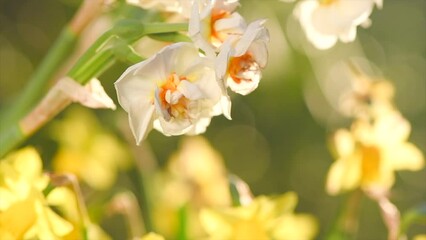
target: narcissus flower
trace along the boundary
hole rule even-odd
[[[327,49],[333,46],[339,40],[343,42],[350,42],[355,40],[356,36],[357,26],[369,24],[369,16],[376,4],[380,9],[382,5],[382,0],[365,0],[359,1],[355,0],[304,0],[299,2],[295,9],[295,15],[299,20],[304,30],[309,41],[314,44],[314,46],[320,49]]]
[[[231,240],[265,240],[269,239],[286,240],[292,240],[296,239],[301,240],[313,239],[317,231],[316,221],[311,215],[305,214],[295,214],[294,212],[297,202],[297,194],[290,192],[274,198],[263,196],[256,197],[249,205],[245,206],[215,210],[209,209],[205,209],[200,213],[200,217],[202,224],[210,239]]]
[[[237,34],[242,35],[247,25],[242,16],[235,11],[239,4],[238,0],[223,0],[221,1],[208,1],[200,6],[197,1],[194,1],[191,17],[189,21],[189,36],[193,39],[194,43],[209,55],[213,55],[217,49],[229,36]]]
[[[394,87],[390,82],[382,79],[373,81],[372,79],[364,76],[359,76],[354,80],[352,89],[347,94],[342,96],[340,107],[341,111],[345,114],[352,117],[366,119],[379,116],[395,109],[393,102],[394,92]]]
[[[69,188],[64,186],[65,187],[58,187],[52,190],[47,197],[48,202],[53,206],[74,226],[73,231],[72,231],[60,239],[67,240],[84,239],[83,233],[87,234],[87,239],[106,240],[112,239],[97,225],[91,222],[87,215],[87,212],[84,212],[85,207],[78,205],[85,203],[78,202],[76,193]]]
[[[60,239],[69,233],[73,230],[73,225],[54,212],[49,206],[50,202],[46,198],[43,193],[49,182],[48,176],[42,174],[42,162],[36,151],[32,148],[25,148],[9,155],[0,161],[0,239]]]
[[[129,115],[130,126],[138,145],[142,141],[153,127],[168,136],[186,134],[198,134],[204,132],[209,124],[212,116],[222,113],[214,106],[219,103],[222,95],[221,91],[216,80],[213,64],[205,58],[201,57],[196,47],[189,43],[175,43],[164,48],[158,53],[147,60],[130,67],[125,71],[115,84],[120,104]]]
[[[262,75],[261,71],[266,65],[268,58],[267,42],[269,41],[269,35],[267,30],[264,26],[265,20],[257,20],[249,25],[241,36],[232,36],[222,45],[221,50],[217,57],[216,64],[216,72],[223,90],[228,86],[235,92],[243,95],[247,95],[257,88]]]
[[[180,146],[179,151],[173,154],[169,160],[166,171],[157,176],[158,185],[154,188],[163,190],[160,192],[155,192],[158,200],[153,212],[153,220],[158,229],[167,239],[175,237],[179,224],[179,213],[184,205],[188,224],[187,234],[189,239],[198,239],[203,232],[201,228],[198,216],[200,208],[205,207],[220,207],[229,206],[231,201],[226,170],[221,155],[201,136],[191,136],[185,137]]]
[[[364,190],[373,191],[386,191],[394,184],[394,172],[398,170],[409,170],[413,171],[420,170],[424,165],[424,157],[420,150],[414,145],[408,142],[408,138],[410,131],[410,125],[398,112],[392,111],[377,117],[372,123],[365,120],[359,120],[353,123],[351,131],[342,129],[337,131],[334,136],[334,145],[338,159],[332,165],[329,171],[327,181],[327,191],[331,194],[336,194],[347,190],[351,190],[359,187]]]

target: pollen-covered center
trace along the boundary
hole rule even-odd
[[[173,116],[174,118],[181,117],[186,117],[187,107],[189,100],[177,89],[182,80],[186,80],[186,77],[180,76],[179,77],[176,73],[172,73],[163,84],[158,87],[155,94],[156,101],[156,106],[163,116],[166,121],[170,120]]]
[[[362,180],[364,184],[366,184],[377,181],[380,176],[380,163],[381,165],[380,156],[380,151],[377,147],[373,146],[362,146],[361,155],[362,153]]]
[[[247,53],[239,57],[235,57],[231,59],[229,67],[229,74],[235,83],[239,84],[243,81],[251,81],[255,78],[261,75],[261,70],[259,64],[255,61],[250,53]]]

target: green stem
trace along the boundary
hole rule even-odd
[[[362,194],[363,194],[361,190],[356,190],[347,197],[345,202],[342,206],[340,210],[336,220],[326,238],[328,240],[341,240],[354,239],[358,229],[358,218],[360,203],[362,198]]]
[[[1,128],[6,127],[12,122],[24,116],[24,114],[28,112],[43,95],[47,89],[47,82],[51,79],[58,68],[70,54],[74,47],[77,40],[77,35],[71,31],[70,27],[66,27],[62,32],[40,65],[30,79],[28,83],[18,99],[11,107],[1,113],[2,124]]]
[[[178,211],[178,223],[177,240],[187,240],[188,238],[188,214],[189,208],[188,204],[184,204],[186,205],[181,206]]]
[[[98,76],[114,64],[116,60],[115,49],[122,46],[123,42],[129,45],[148,34],[163,33],[181,31],[187,30],[187,24],[175,24],[153,23],[144,24],[138,21],[121,21],[114,28],[104,34],[93,44],[68,73],[67,75],[79,83],[84,85],[91,79]],[[22,114],[26,117],[19,116],[19,121],[14,120],[7,125],[3,125],[7,121],[0,119],[2,124],[0,128],[0,158],[26,139],[44,124],[65,108],[68,102],[63,102],[63,105],[59,104],[60,109],[43,109],[43,113],[47,113],[48,119],[38,122],[35,130],[30,132],[25,132],[20,125],[23,119],[34,113],[30,111],[26,105],[20,107],[24,108],[15,110]],[[25,96],[25,99],[31,99],[30,96],[38,96],[43,93],[42,84],[40,88],[36,88],[31,91],[26,92],[30,97]],[[36,104],[33,111],[40,110]],[[51,63],[56,67],[56,60]],[[137,60],[135,56],[131,56],[132,59]],[[5,119],[14,119],[14,117],[9,117]],[[39,100],[35,98],[32,102]],[[48,67],[51,70],[56,68]]]

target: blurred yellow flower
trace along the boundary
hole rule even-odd
[[[59,239],[72,231],[73,227],[70,223],[55,213],[49,206],[49,202],[43,194],[49,182],[48,176],[42,174],[42,162],[35,149],[29,147],[10,154],[4,159],[0,161],[0,239],[4,240],[11,239]]]
[[[352,82],[352,90],[345,95],[343,95],[340,104],[340,108],[345,115],[357,118],[366,118],[377,117],[390,111],[394,111],[393,99],[394,97],[394,86],[389,81],[381,79],[375,80],[365,76],[356,76]]]
[[[198,238],[202,232],[198,217],[198,212],[201,207],[229,206],[231,202],[228,186],[226,171],[223,161],[219,153],[212,148],[205,138],[198,136],[191,137],[185,137],[178,152],[172,155],[169,161],[167,171],[161,174],[158,179],[158,184],[156,189],[162,189],[162,191],[154,194],[159,195],[157,203],[154,210],[154,220],[157,228],[161,233],[167,237],[175,237],[179,222],[178,214],[184,205],[185,207],[189,229],[188,234],[190,238]]]
[[[426,240],[426,234],[419,234],[421,235],[417,235],[412,239],[415,240]]]
[[[90,111],[80,107],[76,107],[69,110],[64,119],[53,124],[52,129],[52,135],[59,143],[59,149],[53,161],[53,166],[56,173],[72,173],[87,183],[90,187],[101,190],[109,188],[115,181],[118,171],[127,168],[130,163],[128,153],[118,139],[100,127],[101,125]]]
[[[55,206],[67,219],[74,227],[73,231],[62,237],[63,240],[67,240],[84,239],[82,235],[85,231],[87,234],[88,239],[105,240],[111,239],[99,226],[91,222],[87,215],[84,211],[85,207],[83,206],[79,206],[76,195],[72,190],[66,187],[59,187],[54,189],[53,189],[47,197],[48,202],[53,206]]]
[[[297,195],[291,191],[282,195],[275,197],[260,196],[254,199],[249,205],[237,207],[214,210],[210,209],[204,209],[201,211],[200,218],[202,225],[209,236],[209,239],[232,240],[264,240],[272,239],[283,240],[296,240],[313,239],[317,231],[317,225],[316,221],[311,215],[305,214],[295,214],[294,212],[297,202]]]
[[[147,234],[140,239],[142,240],[164,240],[165,238],[155,233],[154,233],[150,232],[152,233]]]
[[[337,161],[333,163],[329,171],[327,181],[327,191],[331,194],[336,194],[346,190],[350,190],[360,187],[364,190],[387,190],[394,184],[394,171],[399,170],[409,170],[413,171],[420,170],[424,165],[424,157],[420,150],[414,145],[408,142],[408,138],[410,131],[410,124],[401,116],[399,112],[393,111],[382,114],[375,118],[373,122],[365,120],[358,120],[354,122],[350,131],[343,129],[337,131],[334,136],[333,143],[337,157]]]

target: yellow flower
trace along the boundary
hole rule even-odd
[[[36,151],[32,148],[26,148],[9,155],[0,162],[0,239],[57,239],[67,234],[73,230],[73,226],[67,221],[58,215],[49,207],[49,203],[43,194],[43,190],[48,186],[48,177],[42,174],[42,162]]]
[[[47,197],[47,199],[51,205],[56,207],[67,219],[74,226],[73,230],[66,235],[61,238],[64,240],[85,239],[81,234],[85,231],[87,234],[88,239],[105,240],[110,240],[111,238],[97,225],[91,222],[87,215],[84,211],[85,207],[83,206],[78,206],[78,203],[76,195],[72,190],[66,187],[59,187],[54,189],[53,189]]]
[[[412,239],[415,240],[426,240],[426,234],[419,234],[421,235],[417,235]]]
[[[59,142],[60,146],[58,151],[53,161],[53,166],[56,173],[71,173],[84,181],[93,188],[102,190],[108,188],[114,183],[119,170],[127,168],[129,164],[129,157],[123,145],[112,135],[102,129],[100,124],[95,117],[88,110],[81,108],[72,108],[63,120],[55,123],[52,128],[53,136]]]
[[[198,217],[198,212],[201,207],[208,207],[227,206],[231,203],[228,187],[226,171],[220,154],[212,148],[205,138],[198,136],[185,137],[178,152],[172,155],[169,161],[167,171],[163,173],[158,179],[158,184],[156,189],[162,189],[162,191],[157,193],[158,200],[154,210],[154,219],[157,229],[164,235],[169,238],[175,237],[179,222],[178,213],[184,205],[185,207],[189,229],[188,234],[191,239],[198,237],[202,232]]]
[[[161,236],[157,234],[151,232],[151,233],[148,234],[142,237],[141,240],[164,240],[164,237]]]
[[[407,141],[410,131],[410,125],[397,111],[391,111],[377,116],[372,123],[365,120],[358,120],[354,122],[350,131],[342,129],[337,131],[334,137],[334,146],[338,157],[337,161],[333,163],[328,173],[327,186],[327,191],[331,194],[336,194],[346,190],[350,190],[360,187],[364,190],[387,190],[394,184],[394,171],[399,170],[409,170],[413,171],[420,170],[424,165],[424,157],[420,150],[414,145]]]
[[[300,240],[309,239],[313,239],[317,231],[317,227],[316,220],[311,216],[307,214],[295,214],[294,212],[297,202],[297,194],[290,192],[274,198],[263,196],[256,197],[249,205],[231,208],[221,209],[217,210],[207,209],[202,210],[200,216],[201,222],[210,239],[231,240],[265,240],[269,239],[286,240],[292,240],[296,239]]]
[[[394,110],[393,97],[394,99],[394,86],[389,81],[381,79],[373,79],[365,75],[358,76],[358,75],[352,79],[352,86],[351,90],[342,96],[342,100],[340,104],[340,108],[345,115],[357,118],[373,118]],[[356,68],[354,71],[358,71]]]

